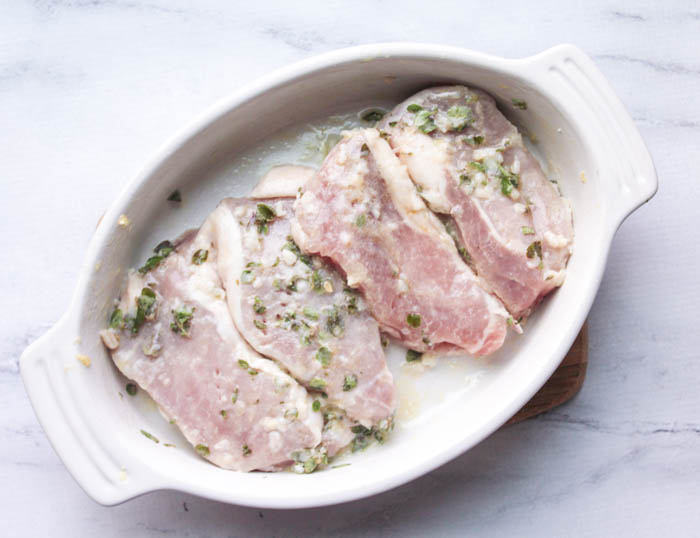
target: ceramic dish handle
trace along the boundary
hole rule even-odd
[[[560,106],[579,116],[584,109],[590,120],[585,124],[589,140],[598,145],[599,149],[611,155],[609,161],[616,164],[607,173],[616,183],[613,187],[609,216],[617,226],[633,211],[653,197],[658,188],[658,180],[651,156],[636,126],[622,103],[616,96],[606,79],[589,57],[575,46],[566,44],[554,47],[532,58],[533,65],[542,69],[541,76],[557,88],[552,88],[552,99],[558,101]]]
[[[147,485],[144,472],[133,472],[133,465],[129,465],[131,472],[127,472],[122,463],[117,462],[88,428],[71,390],[71,376],[86,374],[87,370],[74,356],[66,357],[67,351],[74,348],[72,324],[65,317],[44,335],[25,350],[20,359],[20,370],[28,394],[38,419],[53,447],[72,475],[87,494],[101,504],[112,505],[157,488],[154,484]]]

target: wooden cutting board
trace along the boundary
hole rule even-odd
[[[584,382],[587,366],[588,338],[587,324],[584,324],[573,345],[557,369],[546,383],[521,410],[512,417],[506,424],[513,424],[547,411],[568,401],[577,394]]]

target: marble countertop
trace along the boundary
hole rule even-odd
[[[566,8],[557,1],[526,3],[507,0],[491,11],[481,2],[337,2],[226,2],[175,0],[12,0],[0,3],[0,256],[8,271],[0,281],[4,317],[0,329],[0,512],[6,536],[310,536],[316,534],[410,536],[607,536],[698,536],[700,524],[700,332],[696,327],[700,297],[697,273],[700,219],[700,4],[696,2],[578,2]],[[296,60],[343,46],[390,40],[413,40],[457,45],[505,56],[526,56],[562,42],[573,42],[593,57],[633,116],[655,159],[661,185],[657,196],[625,222],[614,241],[605,277],[590,315],[590,360],[587,381],[574,401],[541,417],[503,429],[466,454],[426,476],[382,495],[339,506],[302,511],[271,511],[233,507],[174,492],[156,492],[111,509],[99,506],[86,496],[63,467],[36,420],[19,376],[18,357],[27,345],[47,330],[67,308],[86,246],[102,212],[160,143],[205,107],[255,77]]]

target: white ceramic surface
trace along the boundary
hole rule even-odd
[[[307,60],[271,74],[223,100],[168,142],[105,214],[91,244],[73,303],[59,323],[25,351],[19,364],[38,418],[63,462],[87,493],[102,504],[113,504],[155,489],[175,489],[226,502],[254,506],[284,508],[318,506],[364,497],[404,483],[448,461],[485,438],[516,412],[548,378],[572,343],[596,295],[614,233],[623,219],[655,193],[657,185],[653,164],[631,119],[590,59],[573,46],[559,46],[524,60],[508,60],[450,47],[404,44],[379,44],[338,51]],[[496,97],[511,118],[536,136],[538,149],[574,206],[576,241],[566,283],[535,313],[522,337],[511,337],[478,386],[434,410],[420,428],[404,429],[386,445],[353,458],[351,466],[306,476],[287,474],[233,474],[208,464],[183,447],[170,451],[141,437],[140,427],[164,436],[175,435],[154,414],[118,397],[123,384],[96,336],[104,324],[127,267],[134,265],[164,232],[164,199],[177,186],[190,194],[192,202],[177,224],[196,225],[223,194],[245,194],[250,185],[230,183],[228,192],[222,193],[216,180],[220,165],[280,128],[372,100],[398,100],[427,85],[442,82],[461,82],[481,87]],[[74,366],[77,346],[93,359],[90,369]],[[528,111],[515,110],[507,104],[515,97],[528,101]],[[119,215],[126,214],[132,223],[126,230],[116,225]]]

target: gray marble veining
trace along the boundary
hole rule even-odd
[[[496,10],[481,2],[279,2],[240,3],[174,0],[17,0],[0,3],[0,257],[9,269],[0,283],[4,316],[0,329],[0,503],[6,536],[308,536],[313,534],[411,536],[602,536],[697,536],[700,525],[700,331],[696,329],[700,291],[697,280],[700,216],[700,5],[697,1],[659,2],[501,2]],[[525,56],[561,42],[574,42],[594,58],[634,117],[654,157],[661,182],[658,196],[623,224],[612,246],[609,264],[590,317],[590,367],[583,390],[572,403],[536,419],[500,431],[469,452],[417,481],[378,496],[339,506],[295,512],[232,507],[174,492],[158,492],[114,508],[99,507],[83,494],[60,463],[35,418],[19,377],[17,359],[24,348],[57,320],[69,303],[85,248],[104,209],[162,141],[210,103],[248,81],[292,61],[343,46],[389,40],[410,40],[451,44],[511,57]]]

